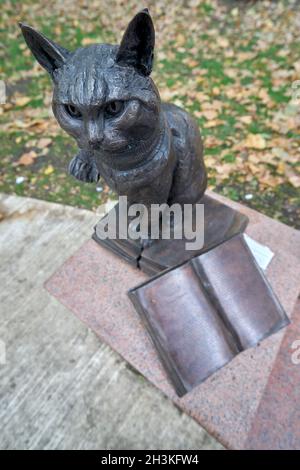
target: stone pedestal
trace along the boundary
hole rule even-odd
[[[190,393],[179,399],[169,383],[153,346],[139,318],[127,296],[127,291],[147,278],[144,274],[91,240],[87,241],[46,283],[47,290],[72,311],[127,361],[171,399],[183,410],[194,418],[227,447],[236,449],[251,448],[294,448],[300,446],[300,432],[296,425],[299,421],[299,386],[300,366],[291,362],[292,351],[291,344],[300,337],[300,333],[296,320],[300,313],[294,310],[300,289],[300,233],[255,211],[210,193],[213,197],[250,217],[246,233],[255,240],[269,247],[275,254],[266,272],[267,277],[292,322],[290,326],[268,338],[257,347],[241,353],[232,362],[209,378]]]

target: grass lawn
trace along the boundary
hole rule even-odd
[[[67,175],[66,167],[76,151],[76,145],[57,125],[51,113],[51,82],[45,71],[36,63],[24,42],[17,24],[21,20],[35,27],[70,50],[96,42],[119,42],[129,20],[143,6],[148,6],[155,22],[156,32],[156,59],[153,76],[163,99],[185,107],[197,118],[204,138],[205,159],[209,174],[209,188],[300,229],[300,81],[300,39],[300,2],[295,0],[262,1],[199,0],[145,1],[143,5],[137,1],[103,0],[57,1],[2,0],[0,26],[0,79],[6,83],[7,103],[0,105],[0,191],[44,199],[96,210],[98,205],[114,195],[102,181],[97,185],[80,183]]]

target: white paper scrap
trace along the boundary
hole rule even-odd
[[[274,253],[266,246],[261,244],[250,237],[248,235],[244,234],[244,238],[256,261],[260,267],[264,270],[266,270],[274,255]]]

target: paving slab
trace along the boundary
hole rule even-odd
[[[200,427],[195,421],[185,414],[106,345],[87,327],[43,288],[44,283],[91,235],[94,226],[100,216],[92,212],[17,196],[0,195],[0,250],[1,260],[0,283],[0,420],[1,424],[0,449],[193,449],[222,448],[219,444]],[[114,308],[119,307],[115,299]]]
[[[228,448],[242,449],[248,446],[247,441],[261,401],[282,342],[285,329],[268,338],[259,345],[240,354],[229,364],[181,399],[177,397],[165,374],[155,350],[139,318],[127,297],[127,291],[144,280],[147,276],[98,245],[92,240],[88,240],[80,248],[51,278],[46,284],[46,289],[98,334],[101,339],[119,353],[122,357],[166,395],[180,408],[195,419]],[[300,233],[257,212],[209,192],[212,197],[224,202],[246,214],[251,219],[246,231],[254,240],[269,247],[275,254],[266,272],[267,277],[287,313],[291,318],[300,290]]]

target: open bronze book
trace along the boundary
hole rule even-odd
[[[129,296],[142,319],[148,331],[178,395],[182,396],[232,359],[240,352],[255,345],[288,324],[289,320],[245,242],[241,233],[207,252],[192,259],[179,267],[166,271],[130,291]]]

